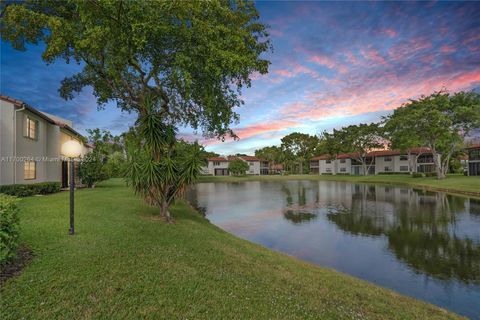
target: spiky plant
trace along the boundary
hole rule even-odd
[[[140,116],[137,122],[136,127],[127,140],[127,166],[125,177],[128,185],[150,205],[159,207],[161,216],[171,223],[172,219],[169,208],[175,199],[183,196],[186,188],[196,182],[200,173],[200,169],[203,163],[200,151],[200,147],[197,143],[193,144],[185,154],[177,154],[175,149],[176,139],[176,129],[172,126],[164,123],[162,114],[155,109],[154,104],[149,104],[148,112]]]

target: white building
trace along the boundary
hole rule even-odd
[[[249,175],[261,175],[268,174],[269,170],[269,165],[268,161],[261,160],[253,156],[240,156],[238,157],[217,157],[207,158],[208,162],[207,166],[203,168],[203,173],[205,174],[217,176],[223,176],[230,175],[228,168],[229,162],[235,160],[241,160],[249,164],[249,169],[245,173]]]
[[[387,150],[373,151],[367,154],[367,167],[370,174],[399,173],[420,172],[431,172],[435,171],[433,156],[431,152],[428,148],[412,148],[409,153],[398,150]],[[359,175],[363,174],[363,169],[362,165],[357,159],[357,154],[352,153],[340,154],[335,157],[328,155],[323,155],[310,159],[311,173],[328,175],[345,174]]]
[[[0,94],[0,185],[21,184],[27,184],[43,182],[61,182],[63,187],[68,186],[69,162],[62,160],[61,145],[65,142],[72,139],[80,142],[83,147],[82,156],[89,151],[90,147],[82,142],[81,135],[73,129],[73,125],[71,121],[44,113],[19,100]]]

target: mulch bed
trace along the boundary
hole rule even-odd
[[[16,257],[8,263],[0,266],[0,287],[2,287],[5,282],[10,278],[15,276],[21,273],[24,267],[30,262],[33,257],[33,253],[31,249],[24,246],[18,248]]]

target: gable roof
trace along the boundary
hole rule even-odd
[[[67,130],[76,135],[80,137],[84,137],[83,136],[66,123],[62,122],[57,119],[54,119],[46,114],[33,107],[21,100],[10,97],[9,96],[0,94],[0,99],[8,102],[13,104],[17,107],[24,108],[30,112],[41,118],[51,124],[59,126],[59,127]]]

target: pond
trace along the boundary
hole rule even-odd
[[[480,319],[480,200],[397,186],[350,183],[346,182],[293,180],[289,181],[261,181],[233,183],[201,183],[187,193],[189,200],[214,224],[235,235],[313,263],[340,271],[410,296],[429,302],[474,319]]]

